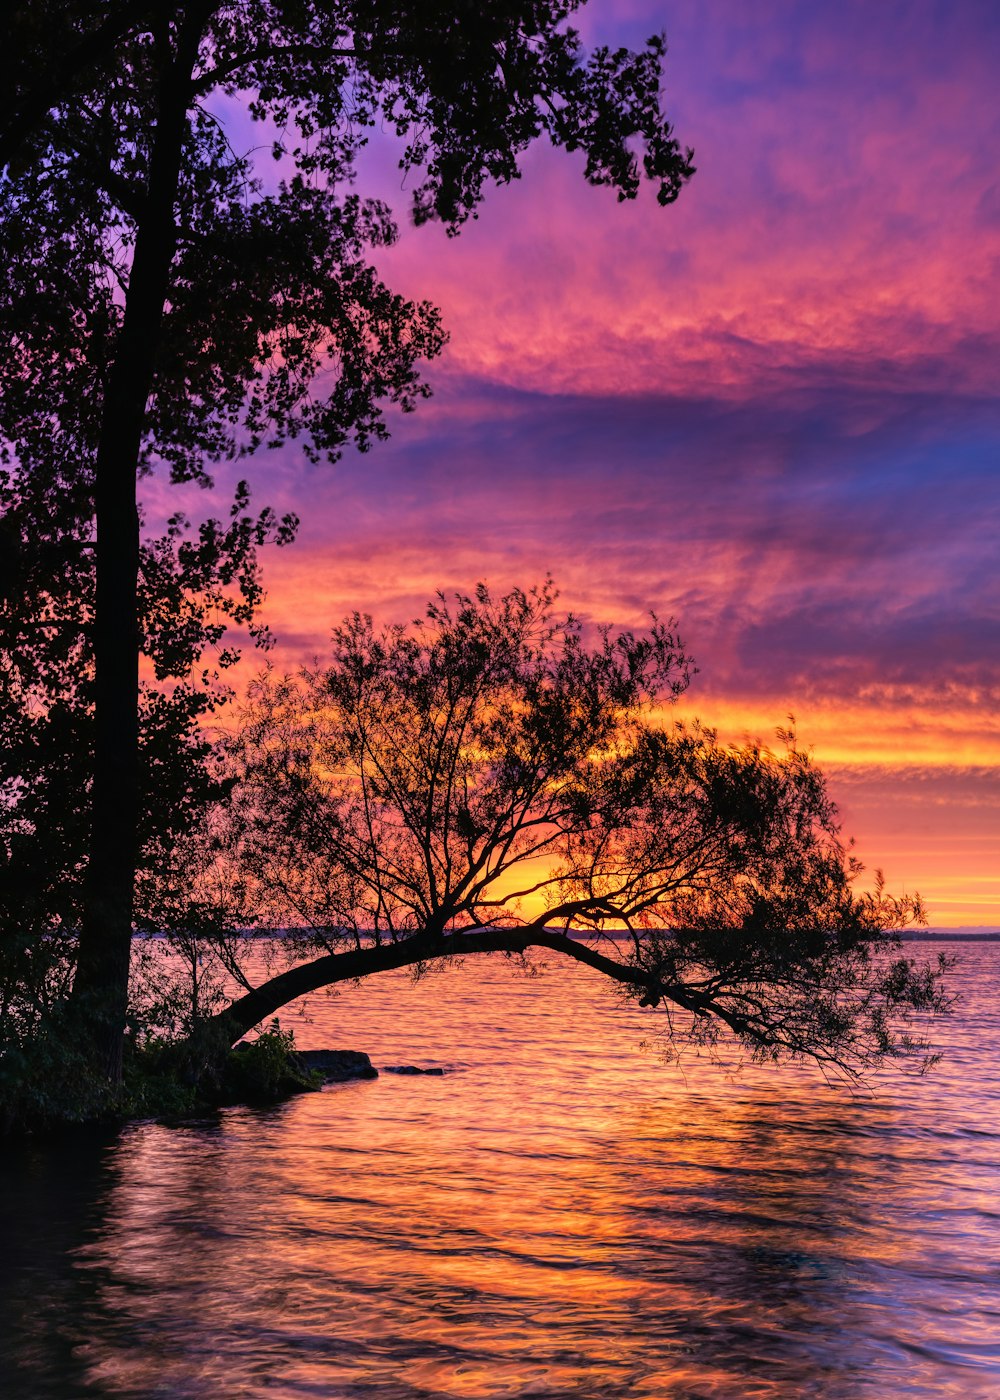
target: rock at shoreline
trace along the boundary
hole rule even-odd
[[[423,1068],[411,1065],[401,1065],[399,1066],[383,1066],[384,1072],[402,1075],[420,1075],[443,1076],[444,1072],[443,1068],[437,1067]]]
[[[368,1055],[363,1052],[348,1050],[323,1049],[319,1050],[301,1050],[296,1052],[296,1058],[304,1070],[319,1073],[326,1083],[341,1082],[360,1079],[372,1079],[378,1077],[378,1071],[372,1064]]]

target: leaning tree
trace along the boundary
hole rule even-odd
[[[804,1055],[848,1075],[923,1046],[907,1027],[914,1015],[944,1008],[939,970],[901,956],[897,929],[921,913],[918,900],[855,888],[861,868],[843,843],[822,775],[788,735],[779,755],[759,745],[727,746],[709,728],[672,721],[668,705],[687,685],[689,667],[672,626],[656,622],[642,635],[601,630],[588,645],[577,621],[555,614],[549,585],[495,599],[481,586],[473,596],[433,601],[420,623],[376,631],[370,618],[356,613],[334,632],[332,659],[289,678],[264,674],[252,689],[239,732],[223,745],[232,797],[183,859],[216,934],[203,947],[244,984],[244,992],[215,1015],[214,1024],[230,1043],[299,995],[376,973],[475,953],[547,950],[601,972],[643,1005],[665,1009],[672,1029],[709,1041],[726,1029],[755,1056]],[[289,965],[255,984],[260,945],[243,942],[246,928],[285,930],[271,946]]]
[[[385,405],[408,410],[426,393],[416,366],[441,348],[444,336],[434,308],[395,296],[375,272],[370,256],[397,236],[389,208],[352,188],[359,155],[375,127],[400,137],[403,169],[414,172],[413,216],[458,230],[490,184],[515,179],[520,155],[538,137],[583,155],[585,178],[630,199],[647,177],[662,204],[674,199],[693,168],[660,108],[661,38],[639,51],[596,49],[586,60],[568,19],[582,0],[157,0],[14,0],[0,57],[0,534],[1,697],[6,751],[0,779],[0,854],[32,911],[15,926],[15,952],[41,928],[67,931],[76,961],[74,1000],[97,1068],[114,1081],[120,1069],[137,869],[159,840],[143,830],[144,791],[150,791],[144,720],[151,710],[184,764],[198,759],[197,721],[220,694],[202,659],[232,621],[252,625],[260,593],[256,548],[269,538],[290,539],[297,522],[253,513],[242,482],[228,518],[192,525],[178,512],[161,531],[144,534],[137,484],[152,474],[209,486],[214,463],[291,441],[311,459],[333,459],[351,442],[363,450],[386,434]],[[58,825],[73,841],[39,861],[59,770],[71,779]],[[189,825],[192,787],[181,778],[160,827]],[[251,137],[226,117],[236,110],[259,124]]]

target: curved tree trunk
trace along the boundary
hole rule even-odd
[[[619,983],[644,992],[642,1004],[653,1005],[665,996],[683,1008],[698,1014],[704,1009],[683,988],[662,986],[644,970],[621,963],[568,936],[543,928],[501,930],[483,928],[448,934],[432,940],[417,935],[401,942],[324,956],[299,965],[273,977],[214,1016],[208,1024],[225,1034],[231,1045],[269,1016],[299,997],[321,988],[390,970],[468,954],[499,952],[519,954],[531,948],[546,948],[592,968]]]

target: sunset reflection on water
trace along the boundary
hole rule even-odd
[[[941,1028],[951,1052],[930,1079],[885,1081],[875,1098],[846,1096],[806,1070],[751,1068],[735,1078],[693,1056],[672,1067],[639,1045],[656,1022],[607,1000],[595,978],[576,970],[527,979],[501,959],[482,960],[417,983],[395,975],[311,1004],[298,1043],[366,1048],[376,1064],[442,1064],[444,1078],[390,1076],[329,1089],[268,1111],[235,1110],[182,1128],[140,1124],[102,1143],[18,1155],[5,1166],[4,1389],[13,1397],[321,1397],[408,1400],[523,1396],[657,1399],[985,1395],[1000,1394],[997,1099],[989,1061],[996,1045],[1000,945],[975,945],[964,953],[965,1012]]]

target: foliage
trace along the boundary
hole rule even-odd
[[[678,693],[686,683],[687,663],[670,628],[657,623],[647,637],[603,635],[596,650],[587,650],[574,620],[552,621],[553,590],[548,585],[531,593],[515,591],[495,604],[483,586],[474,598],[438,599],[412,631],[399,625],[378,636],[369,617],[355,614],[333,633],[333,664],[292,679],[261,678],[251,690],[243,730],[233,749],[239,786],[235,794],[242,869],[273,924],[309,924],[314,937],[338,944],[347,928],[356,944],[370,930],[376,942],[411,932],[495,921],[512,905],[512,895],[498,887],[507,876],[528,867],[524,894],[542,893],[558,878],[537,870],[537,863],[563,850],[566,832],[581,833],[601,800],[592,786],[596,759],[612,760],[634,730],[635,710],[645,700]],[[307,863],[295,855],[298,848],[311,852]]]
[[[321,1087],[322,1077],[303,1068],[296,1054],[293,1034],[282,1030],[277,1020],[255,1037],[232,1047],[211,1023],[200,1022],[184,1040],[153,1032],[145,1025],[140,1036],[127,1038],[122,1085],[113,1087],[88,1074],[86,1048],[65,1016],[51,1020],[23,1047],[6,1046],[0,1057],[0,1141],[15,1136],[46,1134],[96,1122],[117,1123],[129,1118],[182,1118],[234,1104],[268,1105]]]
[[[321,1078],[299,1068],[295,1060],[295,1047],[293,1033],[282,1030],[276,1018],[267,1029],[259,1033],[255,1039],[239,1043],[230,1053],[225,1062],[221,1090],[227,1100],[241,1102],[269,1102],[291,1094],[317,1088]]]
[[[126,1058],[122,1111],[131,1116],[176,1117],[231,1104],[267,1104],[319,1088],[321,1078],[303,1069],[296,1058],[293,1033],[283,1030],[276,1018],[266,1030],[232,1048],[203,1026],[184,1042],[151,1034],[132,1046]]]
[[[416,625],[376,631],[370,618],[355,614],[334,632],[331,662],[291,678],[265,674],[252,690],[241,731],[227,746],[233,798],[202,852],[202,875],[226,887],[230,923],[289,928],[284,944],[299,961],[218,1015],[235,1034],[305,991],[347,978],[469,952],[550,948],[602,971],[641,1004],[665,1009],[670,1031],[710,1044],[724,1029],[757,1058],[803,1054],[848,1075],[923,1047],[907,1028],[912,1016],[945,1009],[939,971],[901,956],[897,928],[922,914],[918,899],[856,889],[861,867],[840,838],[837,814],[820,773],[787,733],[781,754],[756,744],[729,747],[704,725],[669,722],[666,707],[686,686],[690,669],[672,625],[655,621],[644,635],[600,629],[588,644],[577,620],[553,615],[554,591],[548,586],[494,600],[485,586],[450,602],[440,595]]]
[[[66,1026],[59,1006],[54,1014],[33,1026],[30,1038],[8,1038],[0,1050],[0,1137],[101,1120],[114,1114],[115,1099],[108,1086],[87,1073],[86,1053]]]

